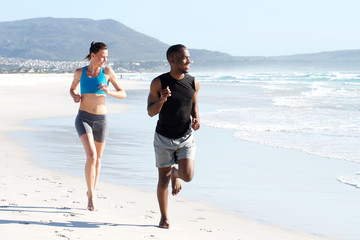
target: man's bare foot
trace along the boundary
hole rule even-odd
[[[88,191],[86,194],[88,198],[88,205],[87,209],[90,211],[94,211],[93,197],[92,196],[90,197],[88,193]]]
[[[170,227],[169,221],[166,219],[161,218],[159,225],[159,228],[169,229]]]
[[[171,174],[172,191],[172,195],[177,195],[180,191],[182,188],[181,184],[180,179],[178,176],[178,169],[176,167],[172,167]]]

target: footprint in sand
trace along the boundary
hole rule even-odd
[[[60,237],[65,238],[70,240],[70,238],[63,234],[56,234],[57,237]]]
[[[75,213],[71,213],[69,214],[63,214],[64,217],[70,217],[68,216],[73,217],[77,215]]]
[[[27,222],[18,222],[18,224],[22,224],[27,225],[31,223]]]
[[[56,209],[68,210],[72,209],[69,207],[57,207]]]
[[[40,220],[40,223],[45,224],[52,223],[52,220]]]
[[[45,178],[36,178],[36,180],[38,180],[49,181],[51,179]]]
[[[145,238],[156,239],[160,239],[158,238],[154,235],[147,235],[145,236],[143,237]]]
[[[151,216],[157,213],[156,212],[152,210],[147,210],[145,215],[141,216],[145,219],[152,219],[155,217]]]
[[[106,197],[101,194],[97,194],[96,197],[99,199],[107,199],[107,197]]]
[[[205,220],[205,218],[199,217],[197,218],[188,220],[190,221],[188,222],[196,222],[200,221]]]
[[[123,208],[123,206],[119,205],[115,205],[111,204],[110,206],[114,208]]]

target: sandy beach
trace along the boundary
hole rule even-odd
[[[193,239],[274,240],[304,240],[329,239],[324,237],[289,231],[273,226],[263,224],[228,213],[222,211],[207,203],[190,201],[180,196],[169,197],[169,211],[172,227],[168,231],[157,227],[160,217],[155,191],[148,192],[104,182],[99,182],[96,192],[95,206],[97,211],[91,212],[86,210],[87,203],[85,179],[67,175],[63,173],[40,168],[32,162],[30,151],[10,136],[11,132],[28,129],[23,124],[26,120],[66,116],[76,116],[78,105],[74,104],[68,92],[72,79],[72,74],[27,74],[15,74],[13,75],[0,75],[0,106],[2,113],[0,128],[0,154],[1,158],[0,187],[0,238],[4,240],[17,239],[127,239],[135,240],[140,239]],[[130,80],[122,80],[125,89],[148,89],[148,83]],[[128,106],[120,104],[108,104],[109,114],[116,113],[126,113]]]

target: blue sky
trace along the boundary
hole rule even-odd
[[[356,0],[226,0],[219,1],[207,0],[110,0],[102,1],[64,0],[60,1],[38,0],[29,1],[25,0],[4,0],[0,10],[0,21],[11,21],[31,18],[44,17],[106,19],[114,19],[135,30],[158,39],[168,44],[182,43],[189,48],[205,49],[224,52],[239,56],[271,56],[339,50],[360,49],[360,1]]]

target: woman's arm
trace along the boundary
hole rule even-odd
[[[108,82],[112,82],[111,83],[115,89],[115,91],[111,91],[106,84],[101,84],[100,88],[98,89],[104,91],[106,94],[116,98],[123,99],[127,98],[126,97],[126,93],[123,87],[117,78],[115,72],[109,67],[105,67],[104,72],[106,77],[107,75],[108,77]]]
[[[70,94],[73,99],[75,103],[79,103],[81,99],[81,97],[79,93],[78,94],[77,89],[79,85],[82,72],[82,68],[79,68],[75,70],[74,74],[74,78],[70,88]]]

